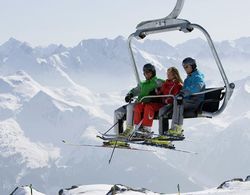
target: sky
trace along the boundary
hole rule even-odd
[[[4,43],[11,37],[27,42],[34,46],[40,45],[45,46],[52,43],[61,44],[68,46],[76,46],[81,40],[93,38],[114,38],[120,35],[127,37],[135,31],[136,25],[142,21],[160,18],[167,16],[172,10],[177,0],[0,0],[0,22],[1,26],[0,37],[0,44]],[[201,25],[209,32],[213,40],[217,41],[228,40],[232,40],[246,36],[250,36],[250,0],[186,0],[182,11],[179,17]],[[180,43],[191,38],[199,37],[203,37],[202,33],[196,32],[186,34],[179,32],[171,32],[167,34],[153,35],[150,39],[162,39],[173,45]]]

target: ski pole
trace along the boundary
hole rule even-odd
[[[118,124],[119,121],[117,119],[117,122],[110,127],[103,135],[107,134],[114,126]]]
[[[114,147],[112,151],[111,156],[109,160],[109,164],[110,164],[115,150],[117,146],[117,141],[119,140],[116,140]],[[105,134],[118,123],[118,121],[105,133]],[[142,119],[139,125],[140,126],[143,120]],[[128,138],[131,139],[131,137]],[[133,134],[132,133],[132,135],[133,135]]]
[[[106,135],[114,126],[118,124],[119,120],[118,119],[117,122],[110,127],[103,135]],[[124,120],[125,116],[123,116],[120,120]]]
[[[117,145],[117,139],[116,141],[112,151],[109,161],[109,165],[110,164],[115,150]]]

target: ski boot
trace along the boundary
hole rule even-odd
[[[118,136],[122,138],[129,137],[130,136],[133,130],[133,126],[128,125],[123,133],[122,133]]]
[[[169,129],[167,132],[166,136],[170,137],[172,140],[181,140],[185,139],[183,132],[185,130],[183,130],[181,125],[175,125],[175,128],[173,129]]]
[[[152,138],[153,134],[152,130],[151,132],[151,127],[149,127],[143,126],[139,128],[134,134],[133,138],[149,139]]]

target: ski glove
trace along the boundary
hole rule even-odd
[[[125,102],[128,102],[126,103],[130,102],[133,96],[133,94],[129,93],[128,93],[125,98]]]

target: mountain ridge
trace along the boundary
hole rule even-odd
[[[235,80],[236,87],[233,95],[225,111],[219,116],[212,119],[202,119],[184,120],[184,131],[187,141],[174,144],[177,148],[195,151],[200,154],[195,156],[177,153],[160,149],[154,154],[140,153],[116,150],[111,166],[107,164],[111,150],[67,146],[62,143],[62,139],[81,144],[102,144],[101,140],[96,138],[98,131],[104,132],[112,126],[113,111],[124,104],[124,96],[132,86],[136,86],[135,78],[131,69],[126,43],[123,36],[113,40],[105,39],[85,40],[79,47],[65,48],[59,45],[53,45],[43,50],[39,48],[34,49],[27,44],[21,48],[22,43],[11,38],[9,45],[13,44],[13,50],[0,46],[0,121],[2,129],[0,148],[8,148],[7,144],[1,146],[9,140],[16,139],[26,140],[25,155],[19,150],[22,146],[22,142],[13,142],[15,146],[9,149],[17,152],[12,156],[5,150],[0,154],[1,162],[0,167],[7,176],[0,178],[1,194],[6,194],[17,185],[31,183],[47,194],[55,194],[59,186],[67,186],[71,183],[91,184],[96,183],[115,183],[119,182],[133,187],[140,186],[156,191],[175,192],[178,182],[182,185],[184,191],[200,190],[206,187],[210,187],[228,178],[244,174],[240,167],[246,168],[250,161],[249,157],[245,155],[249,141],[247,125],[250,121],[249,112],[249,95],[250,77],[247,63],[240,64],[250,57],[244,49],[249,47],[246,39],[240,40],[236,43],[224,44],[220,46],[228,49],[221,59],[230,81]],[[165,71],[168,66],[177,66],[183,78],[186,78],[181,65],[182,60],[188,53],[178,53],[177,49],[168,54],[172,47],[160,41],[151,40],[143,42],[134,42],[135,56],[140,70],[145,62],[155,63],[159,77],[166,78]],[[197,57],[198,67],[205,74],[207,85],[224,86],[220,81],[220,77],[216,65],[212,63],[212,59],[208,60],[203,40],[195,40],[194,44],[198,43],[198,48],[190,42],[182,49],[191,51],[195,48],[200,49],[193,55]],[[231,151],[238,152],[238,157],[244,159],[244,162],[239,162],[232,157]],[[235,56],[228,55],[238,47],[240,55],[236,52]],[[153,129],[157,133],[157,124],[155,120]],[[240,137],[242,138],[240,144],[234,147]],[[24,163],[16,163],[15,158]],[[229,167],[236,167],[233,172]],[[8,56],[5,51],[11,51]],[[24,156],[30,152],[30,157]],[[39,160],[43,166],[38,166]],[[10,168],[13,172],[7,172]],[[220,166],[218,171],[216,165]],[[109,133],[114,133],[112,129]],[[223,166],[225,162],[228,166]]]

